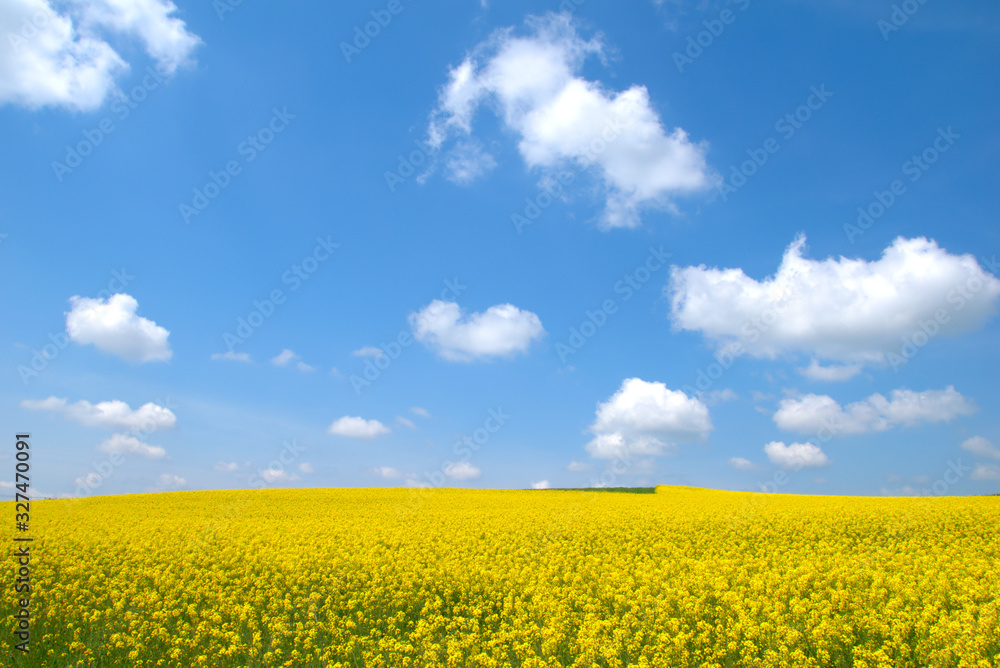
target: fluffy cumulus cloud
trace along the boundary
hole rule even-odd
[[[588,430],[595,436],[586,446],[587,452],[593,457],[601,459],[636,456],[654,456],[668,453],[677,443],[701,440],[707,437],[712,428],[707,406],[699,400],[688,396],[682,391],[669,389],[662,383],[644,381],[638,378],[624,380],[619,390],[610,399],[598,405],[594,422]]]
[[[580,76],[587,58],[607,59],[607,50],[599,38],[581,39],[569,14],[551,14],[527,19],[526,35],[517,36],[511,28],[498,31],[471,51],[459,65],[451,69],[430,122],[428,134],[431,147],[441,148],[452,139],[454,144],[446,160],[450,178],[460,182],[470,181],[493,168],[495,160],[470,138],[476,111],[484,105],[496,111],[505,126],[517,136],[519,153],[527,166],[549,172],[569,166],[590,170],[601,180],[606,202],[602,220],[604,228],[637,226],[640,208],[647,205],[669,205],[672,197],[709,187],[711,180],[705,158],[706,146],[692,142],[682,128],[666,129],[644,86],[636,85],[618,92]]]
[[[138,302],[128,294],[116,294],[106,299],[94,299],[75,296],[70,299],[71,309],[66,316],[66,330],[70,340],[83,345],[92,344],[102,351],[116,355],[128,361],[141,363],[155,361],[168,361],[173,355],[168,341],[169,331],[150,320],[137,315]]]
[[[1000,459],[1000,449],[990,441],[980,436],[974,436],[964,441],[961,445],[962,449],[971,453],[977,457],[985,458]]]
[[[1000,466],[992,464],[977,464],[970,476],[972,480],[981,481],[1000,482]]]
[[[481,476],[481,470],[469,462],[464,461],[454,462],[446,464],[442,470],[446,477],[452,480],[459,481],[465,481],[477,479]]]
[[[531,482],[532,489],[541,490],[546,489],[550,489],[551,486],[548,480],[543,480],[536,482]]]
[[[962,415],[968,415],[976,411],[975,404],[950,386],[943,390],[931,390],[920,392],[904,389],[893,390],[889,399],[880,394],[874,394],[864,400],[843,406],[829,396],[810,394],[802,397],[782,400],[773,418],[776,425],[785,430],[803,433],[817,433],[823,429],[838,435],[858,434],[883,431],[899,426],[912,426],[922,423],[948,422]]]
[[[770,358],[787,353],[806,353],[818,358],[847,364],[842,366],[823,367],[817,360],[802,372],[808,377],[823,380],[846,380],[857,373],[862,363],[895,364],[895,359],[906,353],[906,342],[962,333],[978,329],[994,314],[1000,291],[1000,280],[982,269],[973,255],[953,255],[926,238],[896,238],[877,261],[845,258],[814,260],[804,257],[805,238],[800,236],[788,247],[775,275],[759,281],[749,277],[739,268],[673,267],[667,290],[674,329],[700,332],[724,350]]]
[[[392,467],[377,467],[371,471],[379,477],[386,479],[398,479],[403,477],[402,472]]]
[[[492,306],[484,312],[465,315],[457,303],[435,300],[422,310],[409,316],[410,325],[416,340],[433,349],[444,359],[452,361],[468,361],[485,358],[509,356],[526,351],[534,341],[546,334],[536,313],[522,310],[510,304]]]
[[[159,476],[157,480],[159,488],[166,489],[176,489],[186,485],[186,480],[180,476],[164,473]]]
[[[188,31],[184,22],[176,16],[177,6],[169,0],[72,0],[68,2],[52,2],[48,0],[5,0],[0,6],[0,32],[6,43],[0,53],[0,103],[11,103],[30,108],[57,106],[80,111],[92,110],[100,106],[116,88],[116,81],[130,70],[129,66],[113,46],[130,39],[140,41],[161,74],[168,76],[190,60],[201,39]]]
[[[43,400],[25,400],[20,403],[22,407],[31,410],[43,410],[60,413],[73,420],[86,426],[114,429],[124,428],[137,432],[151,432],[174,427],[176,423],[176,415],[170,410],[154,403],[147,403],[133,411],[126,402],[116,400],[100,402],[96,404],[83,400],[70,404],[67,399],[51,396]]]
[[[218,461],[214,466],[214,470],[218,472],[229,473],[235,472],[239,470],[239,465],[235,462],[228,462]]]
[[[794,443],[787,445],[782,442],[771,442],[764,446],[764,451],[772,463],[784,469],[797,470],[804,468],[822,467],[828,465],[829,461],[826,455],[819,446],[811,443]]]
[[[124,455],[133,454],[152,459],[162,459],[166,456],[166,452],[162,447],[149,445],[133,436],[122,434],[116,434],[98,445],[97,449],[101,452],[108,454],[117,454]]]
[[[333,422],[328,429],[328,433],[344,437],[357,439],[368,440],[372,439],[378,436],[390,433],[391,429],[375,419],[370,420],[366,420],[360,417],[345,416]]]
[[[728,460],[728,464],[732,467],[744,471],[754,471],[760,468],[747,459],[740,457],[733,457]]]

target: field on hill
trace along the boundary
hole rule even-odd
[[[654,494],[535,491],[342,489],[194,492],[33,502],[32,653],[15,661],[18,666],[269,667],[284,666],[623,667],[764,667],[846,666],[877,668],[931,666],[1000,666],[1000,498],[857,498],[752,494],[660,486]],[[2,613],[13,628],[15,574],[10,561],[3,571]]]

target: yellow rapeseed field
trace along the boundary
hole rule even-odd
[[[888,667],[1000,666],[1000,497],[909,499],[772,495],[661,487],[653,494],[564,491],[341,489],[196,492],[33,502],[34,561],[31,655],[13,661],[7,640],[3,658],[21,666],[223,667],[298,666],[605,667]],[[14,611],[12,562],[3,569],[2,611],[10,622]]]

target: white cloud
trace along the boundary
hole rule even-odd
[[[380,357],[386,354],[381,348],[370,346],[366,346],[352,352],[352,355],[358,357]]]
[[[270,361],[274,366],[285,367],[291,362],[299,359],[299,356],[290,349],[283,349],[277,356],[273,357]]]
[[[1000,291],[1000,281],[981,268],[973,255],[951,255],[932,240],[897,238],[876,262],[848,258],[813,260],[803,257],[805,238],[801,235],[788,247],[775,275],[758,282],[740,270],[697,267],[673,267],[668,288],[674,329],[697,331],[718,344],[720,350],[733,350],[738,344],[751,356],[773,358],[782,353],[803,352],[819,358],[848,363],[886,363],[904,347],[903,339],[922,331],[919,323],[931,323],[928,328],[940,327],[939,335],[952,335],[977,329],[993,314]],[[846,369],[823,372],[816,363],[815,375],[845,375]],[[948,318],[943,326],[933,322],[939,310]]]
[[[414,414],[424,418],[429,418],[430,416],[429,412],[425,409],[421,407],[416,407],[410,407],[410,411]]]
[[[184,478],[171,474],[164,473],[159,476],[158,483],[161,488],[169,488],[167,489],[183,487],[187,483]]]
[[[570,462],[567,466],[567,470],[573,472],[585,472],[591,470],[591,465],[583,462],[578,462],[574,460]]]
[[[7,496],[14,497],[15,493],[21,490],[17,488],[17,484],[23,484],[10,481],[0,481],[0,490],[5,490]],[[33,499],[50,498],[50,495],[41,492],[33,487],[28,487],[28,496]],[[86,477],[77,478],[77,485],[81,484],[81,481],[86,480]]]
[[[368,440],[384,434],[390,433],[391,430],[386,426],[377,420],[366,420],[360,417],[355,417],[345,416],[333,422],[328,429],[328,433],[331,434],[351,438]]]
[[[66,330],[70,339],[80,344],[93,344],[99,349],[133,362],[167,361],[173,356],[168,341],[169,331],[153,322],[136,314],[138,302],[128,294],[115,294],[105,300],[101,299],[82,298],[78,296],[70,297],[71,309],[66,316]]]
[[[541,490],[550,488],[550,484],[548,480],[543,480],[536,482],[532,482],[531,485],[532,489]]]
[[[588,57],[593,56],[606,61],[607,50],[598,37],[585,42],[578,35],[569,13],[527,18],[528,36],[516,37],[510,28],[497,31],[450,71],[448,82],[442,89],[428,129],[429,145],[439,149],[452,137],[460,138],[448,160],[464,166],[469,161],[474,168],[449,168],[469,180],[488,170],[492,159],[480,153],[470,161],[465,157],[476,110],[486,103],[496,110],[506,127],[517,135],[519,152],[528,167],[550,171],[571,166],[589,170],[601,179],[606,205],[601,221],[603,227],[631,227],[639,224],[639,208],[648,205],[670,205],[670,197],[708,187],[711,183],[705,159],[706,146],[692,143],[680,127],[667,132],[643,85],[633,85],[625,91],[614,91],[579,76]]]
[[[301,361],[300,356],[289,349],[283,349],[281,353],[274,357],[270,360],[273,365],[280,367],[286,367],[293,362],[295,363],[295,368],[300,371],[306,373],[315,371],[315,367],[309,365]]]
[[[913,426],[922,422],[934,423],[950,421],[961,415],[967,415],[976,411],[975,405],[950,386],[943,390],[931,390],[920,392],[904,389],[893,390],[890,400],[879,394],[874,394],[864,400],[842,407],[830,396],[810,394],[798,399],[785,399],[780,402],[778,411],[773,416],[775,424],[782,429],[803,433],[817,433],[823,427],[837,435],[857,434],[884,431],[897,426]]]
[[[462,461],[460,462],[450,462],[443,467],[444,474],[450,479],[460,481],[464,481],[478,479],[481,475],[481,470],[469,462]]]
[[[764,446],[764,451],[771,462],[785,469],[797,470],[803,468],[822,467],[828,465],[829,461],[826,455],[819,446],[809,443],[793,443],[787,446],[782,442],[771,442]]]
[[[414,422],[402,416],[396,416],[396,422],[411,429],[416,429],[416,426]]]
[[[249,363],[252,361],[249,353],[241,352],[228,351],[223,353],[215,353],[211,355],[211,360],[221,360],[234,361],[244,363]]]
[[[491,154],[483,151],[481,145],[476,142],[466,141],[458,144],[447,156],[445,167],[446,178],[459,185],[467,185],[495,168],[497,163]]]
[[[298,355],[288,349],[283,349],[281,353],[274,357],[270,360],[273,365],[283,367],[288,365],[292,361],[298,359]]]
[[[133,454],[152,459],[161,459],[166,456],[166,452],[162,447],[149,445],[132,436],[121,434],[114,434],[97,446],[98,451],[108,454]]]
[[[435,300],[421,311],[410,315],[409,320],[416,340],[437,351],[442,358],[452,361],[469,361],[479,358],[507,356],[526,351],[534,340],[540,339],[545,332],[537,315],[508,304],[492,306],[484,312],[465,316],[457,303]]]
[[[734,468],[744,471],[757,471],[760,467],[746,459],[741,457],[733,457],[728,460],[728,464]]]
[[[592,457],[606,459],[628,456],[653,456],[668,453],[677,442],[687,442],[705,439],[712,428],[707,406],[699,400],[688,396],[682,391],[669,389],[662,383],[644,381],[638,378],[625,379],[618,391],[607,401],[598,405],[595,421],[589,429],[596,437],[585,447]]]
[[[239,465],[235,462],[225,462],[219,461],[214,466],[214,470],[220,472],[224,472],[229,473],[237,471],[239,469]]]
[[[714,390],[707,392],[698,392],[698,398],[708,405],[714,405],[738,399],[738,395],[731,388],[725,388],[721,390]]]
[[[980,436],[975,436],[964,441],[961,445],[962,449],[972,453],[978,457],[986,457],[996,459],[1000,459],[1000,449],[988,440]]]
[[[282,468],[278,467],[269,467],[269,468],[258,471],[259,476],[266,482],[270,484],[275,483],[293,482],[300,479],[297,475],[289,473]]]
[[[840,382],[849,380],[859,374],[863,369],[863,365],[860,363],[841,365],[821,365],[817,359],[813,358],[809,366],[804,368],[800,368],[799,371],[802,375],[812,380],[828,382]]]
[[[311,474],[315,472],[315,468],[311,463],[303,462],[298,465],[299,471],[304,474]]]
[[[970,476],[972,480],[981,481],[989,481],[1000,482],[1000,466],[992,464],[977,464]]]
[[[180,66],[190,61],[193,52],[201,40],[187,30],[183,21],[173,15],[178,9],[170,0],[78,0],[51,4],[49,0],[7,0],[0,4],[0,33],[6,37],[0,64],[0,103],[12,103],[33,109],[45,106],[57,106],[80,111],[96,110],[117,88],[116,80],[130,70],[129,66],[111,44],[119,44],[122,38],[139,39],[163,75],[169,76]]]
[[[63,413],[66,417],[86,426],[108,428],[124,428],[139,432],[149,432],[172,428],[176,425],[176,415],[168,409],[151,402],[133,410],[123,401],[106,401],[95,404],[82,400],[69,405],[66,399],[51,396],[43,400],[25,400],[20,403],[22,407],[31,410],[45,410]]]
[[[390,467],[379,467],[372,470],[378,476],[387,479],[398,479],[402,477],[402,473],[397,469]]]

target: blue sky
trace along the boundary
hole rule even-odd
[[[0,10],[0,120],[0,268],[7,322],[0,337],[2,423],[33,436],[33,485],[47,496],[272,486],[465,486],[506,488],[668,484],[820,494],[982,494],[1000,488],[997,369],[998,231],[998,8],[993,2],[797,2],[479,3],[438,6],[408,2],[270,4],[149,0],[12,0]]]

